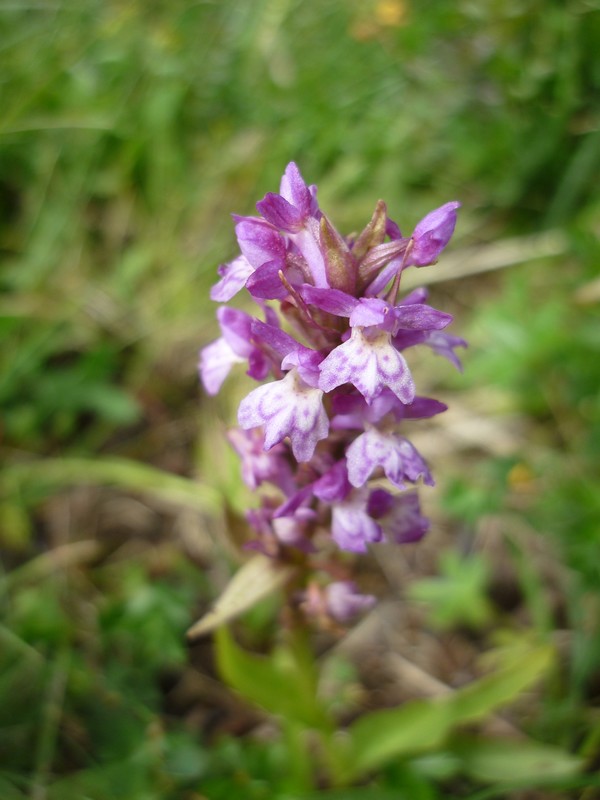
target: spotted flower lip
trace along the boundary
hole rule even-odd
[[[329,426],[329,421],[322,403],[322,391],[308,386],[299,376],[297,370],[292,369],[282,380],[266,384],[255,389],[241,402],[238,413],[238,421],[243,430],[263,425],[265,434],[264,448],[268,450],[289,436],[291,441],[293,457],[300,463],[311,459],[318,441],[327,437]]]
[[[381,468],[389,480],[400,489],[404,489],[406,480],[414,482],[421,478],[427,485],[433,485],[434,481],[425,462],[413,445],[406,439],[396,434],[391,434],[381,431],[374,427],[370,427],[353,441],[346,452],[349,482],[357,488],[363,486],[376,469]]]
[[[319,386],[326,393],[344,384],[350,384],[356,388],[370,404],[386,388],[390,390],[404,403],[411,403],[415,396],[415,386],[406,361],[397,349],[392,345],[390,335],[385,332],[368,333],[359,327],[352,329],[351,338],[333,350],[321,364]]]
[[[200,352],[200,375],[207,394],[216,395],[224,382],[242,363],[248,379],[258,382],[239,403],[238,425],[228,437],[240,458],[243,478],[259,505],[246,513],[255,537],[248,546],[276,559],[299,561],[293,550],[304,553],[317,577],[306,576],[303,606],[314,613],[343,623],[372,605],[373,597],[361,594],[352,580],[347,557],[335,566],[336,551],[361,554],[384,540],[403,545],[420,540],[430,525],[421,511],[417,488],[435,483],[428,464],[409,439],[414,420],[426,420],[446,410],[445,403],[418,394],[409,364],[428,348],[461,369],[456,350],[467,345],[462,338],[446,332],[453,316],[429,305],[426,288],[401,294],[404,270],[434,264],[453,235],[460,203],[449,201],[422,218],[408,237],[390,216],[384,200],[378,200],[370,220],[359,233],[344,237],[318,205],[316,187],[307,184],[294,161],[287,165],[277,192],[268,192],[257,204],[258,216],[233,216],[240,253],[218,269],[219,279],[211,292],[212,299],[223,304],[244,296],[255,302],[260,314],[223,305],[216,311],[221,335]],[[330,574],[330,584],[323,587],[323,574]]]

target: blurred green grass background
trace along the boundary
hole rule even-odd
[[[547,738],[572,746],[591,731],[600,739],[597,704],[600,512],[597,454],[600,440],[599,211],[600,121],[600,6],[596,0],[489,0],[378,0],[193,2],[189,0],[1,0],[0,5],[0,394],[3,474],[0,480],[0,544],[3,550],[0,745],[9,754],[0,776],[2,798],[176,798],[211,780],[211,800],[242,790],[246,797],[271,797],[263,783],[283,770],[277,753],[229,741],[209,759],[193,731],[164,717],[158,677],[165,666],[185,664],[183,635],[198,596],[214,591],[193,564],[211,563],[213,550],[196,551],[169,533],[185,513],[199,513],[208,528],[221,515],[219,492],[189,478],[214,477],[215,439],[203,438],[216,412],[203,404],[196,383],[196,350],[215,336],[214,310],[207,296],[217,265],[235,252],[230,212],[252,213],[254,201],[276,186],[287,161],[296,160],[308,181],[318,183],[321,203],[344,232],[362,227],[379,196],[407,231],[428,210],[453,198],[464,203],[453,251],[486,254],[511,241],[521,263],[499,274],[445,284],[435,290],[457,315],[456,332],[471,334],[465,378],[444,378],[448,391],[492,394],[491,415],[504,401],[523,423],[518,447],[472,471],[467,453],[444,492],[445,514],[468,525],[507,508],[550,536],[570,574],[563,625],[574,634],[570,672],[543,707]],[[548,230],[556,239],[555,256],[531,260],[527,238]],[[544,606],[543,588],[520,572],[533,608]],[[64,494],[76,484],[117,487],[106,504],[103,492]],[[63,547],[65,571],[43,559]],[[232,763],[240,763],[241,789],[228,784]],[[226,475],[219,490],[235,494],[240,484]],[[113,698],[99,709],[90,692]],[[234,400],[224,396],[223,418]]]

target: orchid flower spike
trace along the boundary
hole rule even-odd
[[[222,304],[216,313],[222,336],[201,350],[199,375],[208,394],[217,394],[232,369],[245,364],[247,374],[259,384],[240,402],[237,429],[230,431],[230,441],[241,458],[242,478],[259,497],[259,507],[247,512],[255,536],[248,545],[282,561],[306,558],[305,590],[298,603],[308,613],[342,623],[373,604],[374,597],[360,594],[346,559],[333,570],[331,552],[363,553],[378,542],[389,541],[404,545],[420,540],[430,525],[421,512],[417,485],[435,483],[428,464],[406,436],[412,420],[431,417],[447,409],[443,403],[418,395],[409,364],[413,350],[424,344],[461,369],[456,349],[467,345],[463,339],[445,332],[453,317],[426,304],[427,291],[419,288],[402,298],[398,293],[404,269],[434,264],[454,233],[459,202],[449,202],[426,215],[415,227],[410,237],[404,237],[381,199],[361,234],[343,237],[318,206],[316,187],[307,185],[295,163],[287,165],[278,192],[269,193],[256,205],[260,216],[234,217],[240,253],[218,269],[220,278],[210,294],[213,300],[226,304],[244,289],[258,306],[258,317]]]

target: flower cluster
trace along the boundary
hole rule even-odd
[[[230,441],[241,458],[243,479],[253,491],[262,486],[260,505],[247,513],[256,537],[250,545],[273,557],[287,559],[300,552],[312,556],[331,540],[341,551],[365,552],[369,544],[388,540],[402,544],[419,540],[428,529],[414,485],[419,481],[434,484],[427,463],[402,432],[407,420],[432,417],[447,408],[442,402],[417,395],[404,352],[417,345],[425,345],[460,367],[455,348],[467,346],[463,340],[443,332],[453,317],[428,305],[424,288],[399,297],[401,274],[409,266],[422,267],[434,263],[454,232],[458,202],[450,202],[425,216],[407,238],[387,215],[386,205],[380,200],[369,223],[359,235],[342,237],[318,206],[315,187],[306,185],[295,163],[287,165],[278,194],[269,193],[256,205],[261,217],[233,216],[241,254],[219,268],[220,279],[210,292],[213,300],[225,304],[245,287],[260,310],[258,318],[223,304],[216,312],[222,336],[201,351],[200,374],[207,393],[216,395],[234,363],[246,363],[248,376],[262,383],[242,400],[238,413],[239,428],[230,431]],[[322,592],[309,583],[305,596],[305,609],[344,620],[373,600],[359,594],[351,580],[334,580]],[[338,568],[329,570],[334,578],[341,577]]]

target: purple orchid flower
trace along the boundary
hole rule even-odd
[[[352,581],[337,581],[329,584],[325,589],[326,603],[327,610],[332,617],[339,622],[346,623],[359,614],[371,608],[376,603],[376,598],[372,595],[361,594],[358,590],[356,584]]]
[[[228,435],[241,459],[243,480],[259,497],[259,507],[248,512],[248,520],[257,537],[248,545],[278,559],[294,558],[293,551],[301,551],[314,569],[333,575],[330,555],[320,554],[324,532],[331,542],[326,550],[364,553],[381,540],[404,544],[420,540],[430,525],[421,512],[416,484],[434,485],[428,464],[407,438],[412,421],[430,418],[447,408],[440,401],[416,395],[415,383],[404,354],[422,343],[461,368],[455,349],[466,346],[465,340],[445,332],[453,317],[428,305],[426,289],[417,289],[402,297],[400,291],[403,270],[434,264],[454,232],[459,202],[448,202],[425,216],[415,227],[410,237],[404,237],[380,200],[362,233],[344,238],[318,206],[315,187],[306,184],[296,164],[288,164],[277,193],[268,193],[257,205],[259,217],[233,216],[241,254],[219,268],[220,279],[211,292],[212,299],[225,304],[245,288],[261,310],[264,322],[243,311],[222,306],[217,313],[222,336],[201,350],[200,373],[206,392],[215,395],[234,366],[244,363],[249,377],[260,383],[242,399],[238,412],[239,427]],[[309,589],[323,584],[322,576],[315,582],[307,575],[304,605],[342,623],[373,604],[373,597],[360,594],[352,581],[335,579],[325,588]]]

